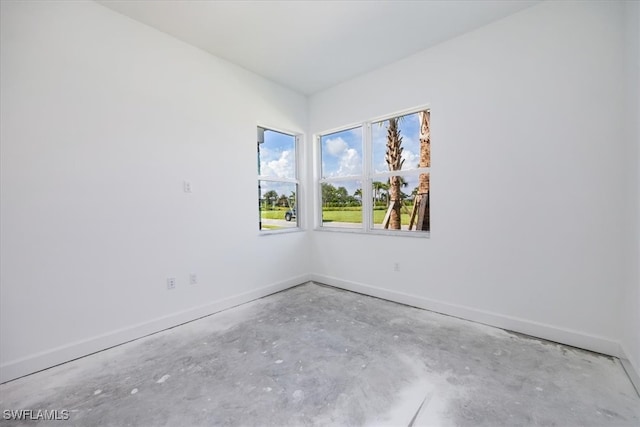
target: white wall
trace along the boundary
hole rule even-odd
[[[307,127],[307,99],[92,2],[1,2],[1,209],[0,366],[3,381],[302,282],[310,271],[305,233],[257,236],[256,127],[258,123],[303,133]],[[166,290],[166,277],[178,278],[177,290]],[[192,181],[193,195],[182,192],[183,179]],[[190,271],[198,274],[199,285],[188,285]]]
[[[627,214],[629,218],[630,228],[628,234],[628,256],[629,278],[622,297],[622,307],[621,314],[623,357],[626,357],[636,373],[635,381],[638,382],[637,387],[640,387],[640,334],[640,21],[640,2],[628,0],[625,4],[626,30],[625,34],[627,67],[626,81],[627,107],[627,122],[629,149],[627,157],[629,174],[627,180],[629,186]]]
[[[626,274],[625,243],[629,222],[624,210],[626,196],[624,90],[623,4],[611,2],[546,2],[411,57],[315,95],[310,99],[310,131],[314,133],[428,103],[432,109],[432,230],[430,239],[396,238],[315,231],[311,235],[316,280],[615,355],[621,338],[619,311]],[[401,262],[400,272],[393,272],[393,262]]]
[[[0,381],[16,377],[305,281],[310,270],[317,280],[615,355],[619,341],[636,370],[640,364],[640,302],[638,217],[640,211],[638,97],[624,95],[638,88],[637,4],[581,2],[548,2],[311,97],[307,99],[91,2],[2,2],[1,6],[0,251]],[[430,240],[320,232],[257,236],[255,161],[255,128],[257,123],[292,130],[317,132],[430,102],[433,122],[432,233]],[[178,278],[178,289],[167,292],[164,281],[170,276]],[[184,179],[192,181],[194,194],[182,193]],[[198,273],[200,284],[187,284],[189,272]],[[401,262],[401,272],[392,272],[395,261]],[[630,32],[621,33],[625,15]]]

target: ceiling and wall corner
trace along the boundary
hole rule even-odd
[[[399,0],[393,1],[343,1],[337,2],[315,1],[162,1],[98,0],[101,4],[247,69],[306,95],[317,92],[405,57],[539,3],[540,0],[503,1],[499,0],[470,1],[466,0],[426,1]]]
[[[616,317],[622,300],[640,293],[629,280],[628,233],[635,223],[624,214],[630,190],[624,179],[629,168],[637,174],[637,163],[626,161],[623,67],[625,48],[620,32],[625,10],[619,2],[331,2],[270,2],[147,2],[69,2],[1,2],[1,163],[0,373],[3,381],[312,279],[611,354],[617,353],[621,340],[638,369],[640,338],[633,323],[639,306],[627,303],[623,317]],[[265,237],[243,225],[257,223],[255,163],[237,159],[255,159],[255,124],[260,123],[307,134],[302,148],[307,212],[313,209],[312,133],[430,102],[433,114],[433,231],[431,239],[404,239],[316,232],[307,214],[307,232]],[[194,194],[185,196],[180,185],[185,178],[194,183]],[[189,272],[198,272],[199,287],[185,287]],[[165,279],[178,276],[176,293],[166,291]],[[593,121],[593,103],[599,105],[598,120]],[[402,23],[390,32],[388,22]]]

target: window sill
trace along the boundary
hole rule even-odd
[[[300,227],[293,227],[291,228],[275,230],[264,230],[260,231],[258,235],[261,236],[268,236],[286,234],[296,233],[303,232],[306,230]]]
[[[430,239],[430,232],[420,232],[420,233],[412,231],[398,231],[378,229],[366,230],[359,228],[350,228],[328,227],[315,227],[313,231],[327,232],[331,233],[354,234],[377,236],[384,236],[403,237],[427,239]]]

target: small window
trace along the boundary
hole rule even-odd
[[[402,232],[430,232],[429,192],[430,188],[430,110],[426,109],[373,122],[366,122],[358,127],[320,135],[319,140],[321,163],[319,180],[322,216],[321,227],[380,232],[395,230]]]
[[[258,157],[259,231],[269,231],[296,228],[299,223],[298,219],[299,215],[297,199],[298,189],[296,151],[297,140],[296,136],[258,126],[258,138],[257,149]]]

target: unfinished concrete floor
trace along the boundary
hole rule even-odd
[[[325,425],[468,426],[640,426],[640,400],[617,359],[506,332],[502,330],[324,286],[306,284],[110,350],[86,357],[0,386],[0,409],[69,409],[70,420],[50,425],[105,426],[147,425],[162,426],[248,425],[253,426]],[[19,425],[12,421],[0,421],[4,425]]]

